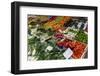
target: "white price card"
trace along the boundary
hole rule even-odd
[[[73,53],[73,52],[69,47],[63,54],[66,59],[69,59]]]

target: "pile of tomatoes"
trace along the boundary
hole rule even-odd
[[[66,39],[62,41],[59,41],[56,43],[58,47],[64,49],[62,48],[67,48],[65,49],[69,48],[73,51],[73,55],[71,57],[75,59],[81,58],[81,57],[83,53],[85,48],[86,48],[86,44],[82,43],[78,41],[73,41]]]

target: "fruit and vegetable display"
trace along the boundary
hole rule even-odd
[[[28,60],[32,61],[41,60],[56,60],[77,59],[81,59],[88,58],[88,27],[88,18],[86,17],[81,17],[65,16],[56,16],[40,15],[34,15],[30,14],[32,15],[28,15],[27,21],[28,19],[28,26],[27,24],[28,29],[27,34],[28,46],[28,55],[27,53]]]

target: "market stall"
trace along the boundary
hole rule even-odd
[[[62,16],[50,16],[34,15],[28,15],[28,60],[51,60],[68,59],[78,59],[82,58],[81,59],[89,57],[87,56],[88,50],[88,31],[87,26],[88,28],[88,22],[87,17],[78,17]]]

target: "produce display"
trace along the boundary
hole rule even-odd
[[[33,15],[32,14],[27,16],[29,17],[27,18],[28,22],[28,53],[28,60],[32,61],[39,60],[53,60],[76,59],[81,59],[88,58],[87,54],[88,50],[88,28],[87,30],[88,25],[88,21],[87,17],[81,17],[65,16],[55,16]]]

